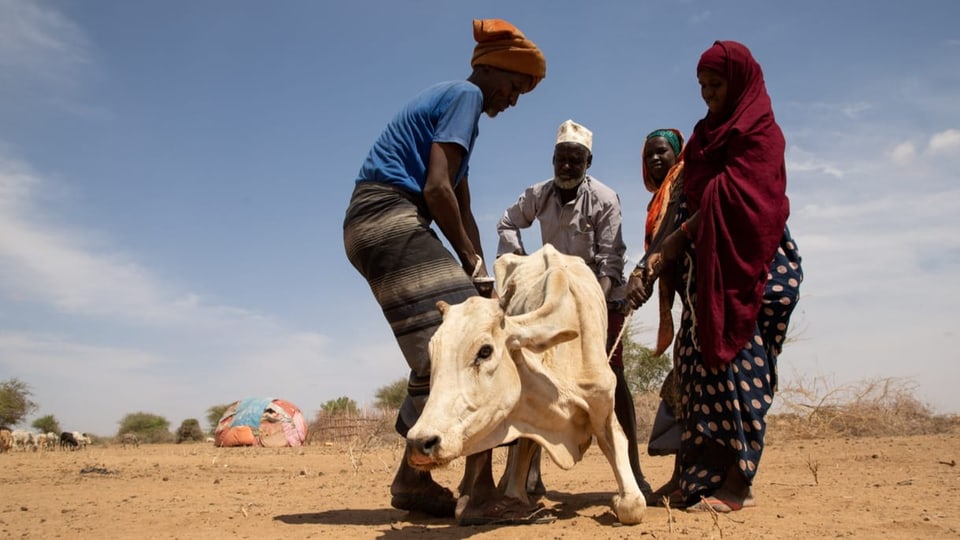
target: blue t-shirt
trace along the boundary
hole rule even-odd
[[[478,133],[478,123],[483,107],[482,93],[479,87],[467,81],[451,81],[437,84],[421,92],[390,121],[370,150],[360,169],[356,182],[380,182],[396,186],[413,193],[421,194],[425,184],[431,146],[433,142],[458,144],[466,150],[454,181],[458,183],[467,175],[469,158]]]

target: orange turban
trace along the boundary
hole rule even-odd
[[[526,38],[522,32],[509,22],[499,19],[475,19],[473,23],[474,36],[477,41],[470,66],[487,65],[513,72],[531,75],[534,79],[530,91],[546,76],[546,64],[545,57],[536,44]]]

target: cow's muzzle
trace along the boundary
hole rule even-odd
[[[417,469],[426,470],[433,469],[443,464],[437,455],[437,451],[440,445],[441,440],[439,436],[434,435],[425,437],[407,438],[408,464]]]

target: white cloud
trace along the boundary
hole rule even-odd
[[[879,294],[884,299],[881,303],[903,313],[923,312],[927,315],[949,312],[951,302],[960,297],[960,285],[942,278],[959,270],[955,254],[960,252],[960,239],[954,233],[960,225],[955,209],[960,203],[960,190],[954,187],[945,191],[889,193],[861,197],[844,203],[836,200],[798,201],[791,214],[790,223],[810,272],[814,279],[818,296],[836,301],[839,309],[848,309],[864,302],[877,303],[872,298]],[[936,298],[917,294],[917,283],[936,283]]]
[[[926,152],[931,155],[960,155],[960,130],[954,129],[949,129],[931,136]]]
[[[73,77],[77,68],[89,62],[89,45],[82,31],[74,23],[55,11],[38,2],[3,0],[0,4],[0,80],[9,84],[39,81],[44,83],[68,81]]]
[[[690,23],[695,25],[703,23],[711,19],[712,15],[711,11],[707,10],[703,10],[694,14],[690,18]]]
[[[844,115],[851,119],[855,119],[863,113],[871,109],[872,105],[865,102],[860,102],[856,103],[843,105],[840,108]]]
[[[792,146],[787,150],[786,157],[788,172],[817,172],[831,176],[835,178],[842,178],[845,172],[837,166],[831,163],[818,158],[811,153],[804,150],[796,146]]]
[[[320,333],[294,329],[270,315],[204,300],[202,295],[157,278],[153,272],[105,240],[98,234],[44,218],[52,214],[44,204],[44,195],[57,190],[56,185],[17,162],[0,158],[0,325],[0,375],[21,378],[34,388],[40,414],[54,414],[66,425],[104,435],[112,434],[123,414],[141,410],[164,416],[175,423],[184,418],[199,417],[211,405],[248,396],[272,396],[288,398],[310,414],[326,400],[341,396],[370,396],[384,381],[380,375],[396,370],[402,377],[404,361],[386,333],[373,353],[370,342],[351,344],[329,352],[330,338]],[[7,306],[26,306],[43,317],[41,321],[13,319]]]
[[[916,150],[915,145],[911,142],[907,141],[897,144],[890,152],[890,157],[892,161],[898,165],[903,166],[910,165],[916,156]]]
[[[234,308],[205,304],[196,293],[175,291],[170,285],[160,282],[130,256],[93,240],[94,234],[62,225],[40,217],[47,213],[39,205],[42,191],[50,189],[50,183],[32,173],[23,165],[7,160],[0,161],[0,290],[23,301],[34,302],[52,307],[63,313],[100,317],[127,323],[204,326],[229,320],[237,323],[256,316]]]
[[[834,120],[837,113],[841,114],[848,119],[855,120],[862,116],[863,113],[872,110],[874,105],[866,101],[848,103],[816,102],[800,102],[794,101],[784,103],[784,106],[797,109],[805,113],[814,113]]]
[[[829,373],[847,382],[877,377],[906,377],[919,383],[923,399],[933,396],[932,405],[940,411],[957,411],[958,401],[943,379],[945,374],[955,373],[953,324],[956,301],[960,301],[960,285],[953,278],[960,270],[960,240],[954,232],[960,229],[960,219],[955,210],[960,203],[960,189],[953,185],[941,190],[931,188],[949,171],[930,169],[931,182],[918,183],[903,179],[900,172],[862,163],[863,156],[852,156],[850,185],[862,186],[852,198],[828,185],[815,198],[806,193],[793,199],[790,226],[802,253],[805,280],[801,287],[801,299],[790,329],[802,329],[806,338],[787,347],[781,360],[781,383],[785,386],[798,377]],[[904,189],[896,191],[872,188],[892,184],[884,175],[898,178]]]
[[[25,374],[46,376],[57,373],[65,373],[79,364],[89,373],[103,373],[119,369],[133,371],[169,361],[164,358],[138,350],[82,344],[70,341],[62,336],[16,333],[0,333],[0,349],[4,363],[21,366],[17,369]]]

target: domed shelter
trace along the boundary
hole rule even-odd
[[[215,446],[228,446],[299,447],[306,441],[307,427],[300,410],[296,405],[281,399],[271,398],[247,398],[230,405],[219,420],[215,433]]]

